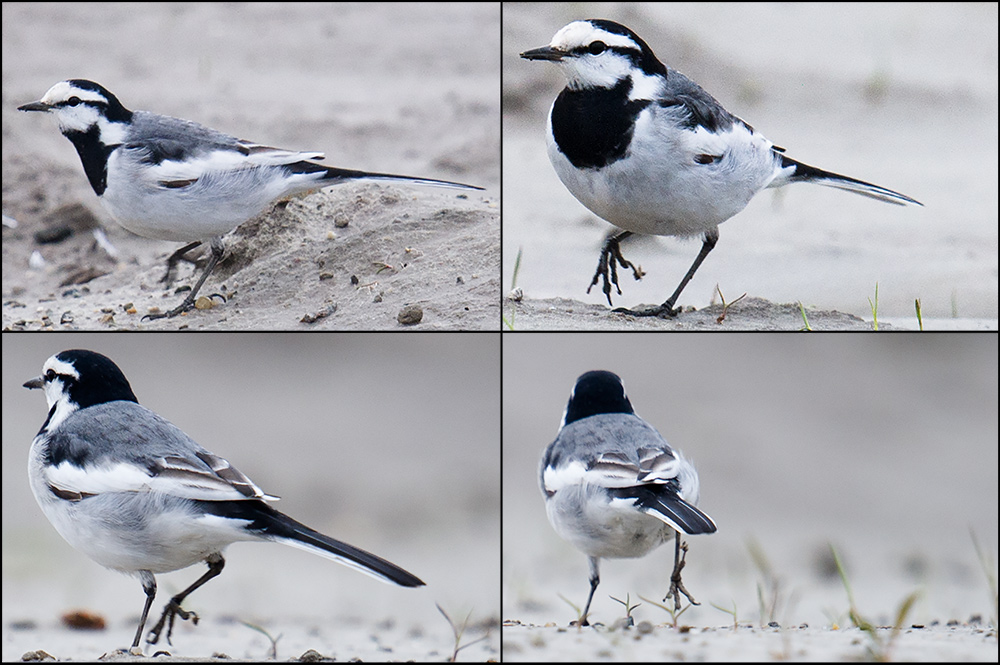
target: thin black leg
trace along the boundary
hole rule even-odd
[[[600,582],[599,571],[599,559],[595,557],[591,557],[589,561],[590,565],[590,575],[589,579],[590,585],[590,590],[583,614],[579,624],[581,626],[590,626],[588,619],[589,610],[594,594]]]
[[[681,310],[673,308],[681,293],[709,253],[717,244],[719,237],[718,227],[712,231],[706,233],[703,239],[703,244],[695,260],[671,296],[662,304],[658,307],[642,310],[630,310],[622,308],[613,311],[628,314],[635,316],[654,316],[662,318],[674,318]]]
[[[194,308],[198,292],[208,277],[224,254],[224,246],[221,237],[213,237],[210,241],[210,245],[212,252],[208,263],[206,267],[198,281],[181,304],[172,310],[164,313],[147,314],[142,318],[153,320],[163,318],[171,318]],[[212,298],[217,296],[225,300],[221,294],[213,294]]]
[[[139,624],[132,644],[132,648],[138,647],[139,643],[151,605],[156,595],[157,589],[155,578],[151,572],[143,570],[139,572],[144,591],[146,595],[146,600]]]
[[[682,544],[680,532],[675,532],[675,562],[671,578],[671,584],[667,594],[664,598],[665,601],[673,596],[675,603],[675,612],[679,611],[681,607],[680,595],[682,594],[689,600],[692,605],[701,605],[689,594],[684,585],[681,576],[681,572],[686,564],[686,554],[688,550],[688,546],[686,542]]]
[[[208,571],[185,590],[173,597],[167,604],[159,621],[151,630],[146,641],[151,644],[156,644],[161,636],[165,623],[167,624],[167,633],[166,638],[169,645],[171,638],[175,617],[179,616],[182,620],[192,620],[196,625],[198,620],[197,614],[191,611],[186,611],[181,608],[181,604],[187,596],[213,578],[220,574],[225,564],[224,558],[219,554],[215,554],[206,559]]]

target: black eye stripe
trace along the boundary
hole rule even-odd
[[[75,380],[74,376],[67,374],[59,374],[54,370],[50,369],[45,372],[44,381],[49,382],[57,379],[61,379],[65,383],[70,383]]]
[[[73,96],[68,99],[58,103],[54,106],[63,107],[74,107],[84,105],[95,107],[105,107],[108,105],[104,102],[95,100],[83,100],[75,96]]]
[[[618,46],[612,46],[598,40],[583,46],[578,46],[571,49],[570,52],[579,55],[599,55],[606,52],[612,52],[630,58],[639,58],[641,55],[641,51],[634,47]]]

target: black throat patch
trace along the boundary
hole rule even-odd
[[[98,196],[102,196],[107,186],[107,164],[110,154],[118,145],[104,145],[100,140],[100,130],[97,124],[93,124],[86,132],[74,131],[63,132],[65,136],[73,143],[81,159],[82,164],[90,184]]]
[[[564,89],[557,98],[551,112],[552,131],[557,145],[576,168],[602,168],[625,157],[632,138],[636,119],[640,113],[650,102],[646,100],[629,100],[629,94],[632,88],[632,80],[629,76],[610,88]]]

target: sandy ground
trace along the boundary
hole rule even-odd
[[[765,335],[545,334],[503,336],[503,652],[506,660],[734,660],[783,659],[852,660],[862,657],[869,640],[850,625],[846,592],[830,565],[829,544],[835,545],[844,561],[859,611],[878,626],[892,625],[901,602],[915,590],[920,594],[904,625],[925,625],[899,638],[898,659],[996,661],[996,603],[971,541],[970,528],[992,557],[991,573],[997,576],[997,340],[995,335]],[[622,376],[635,410],[696,465],[701,480],[701,506],[719,525],[716,535],[690,538],[684,581],[701,606],[686,610],[679,623],[694,629],[686,635],[672,632],[669,614],[657,607],[668,587],[674,551],[667,545],[638,560],[604,560],[590,618],[604,629],[563,632],[587,598],[587,558],[557,536],[547,521],[537,478],[541,451],[554,437],[575,377],[590,369],[611,369]],[[626,614],[616,598],[642,604],[632,613],[638,627],[627,632],[612,627]],[[764,576],[749,553],[757,547],[773,574]],[[733,617],[713,606],[736,610],[741,629],[732,631]],[[760,627],[772,620],[784,628],[778,632]],[[650,634],[638,631],[642,621],[654,628]],[[758,608],[758,585],[767,609]]]
[[[702,308],[712,302],[717,283],[729,300],[744,293],[779,304],[802,302],[806,307],[844,312],[871,320],[868,304],[878,283],[882,317],[912,317],[914,299],[921,299],[924,318],[985,320],[994,328],[997,315],[997,5],[981,5],[740,3],[728,6],[716,3],[510,3],[504,6],[503,77],[504,222],[502,288],[510,290],[516,252],[524,250],[517,283],[528,302],[564,298],[607,307],[597,288],[585,295],[605,235],[612,227],[581,206],[560,183],[546,156],[544,134],[547,111],[565,81],[556,66],[519,59],[518,52],[547,44],[555,31],[573,19],[594,17],[618,20],[641,34],[661,60],[693,78],[731,110],[801,161],[887,186],[923,201],[925,208],[891,206],[824,187],[800,185],[761,194],[741,213],[721,226],[721,240],[683,294],[680,305]],[[624,251],[648,273],[641,283],[626,277],[616,307],[661,302],[673,291],[701,244],[672,238],[643,238]],[[593,321],[569,315],[559,329],[584,329]],[[764,318],[758,327],[776,329],[775,320]]]
[[[500,12],[498,4],[392,5],[377,3],[249,5],[42,5],[3,3],[3,208],[20,226],[3,234],[3,329],[229,329],[396,329],[404,305],[419,304],[424,317],[413,329],[497,329],[499,316],[499,94]],[[151,308],[172,308],[184,297],[173,289],[192,284],[193,268],[183,267],[174,286],[161,285],[165,257],[181,245],[133,237],[111,221],[86,181],[75,151],[49,118],[17,112],[16,106],[39,98],[54,82],[75,76],[99,81],[129,106],[190,119],[238,136],[291,149],[324,151],[331,165],[451,180],[486,187],[484,192],[355,183],[330,188],[246,223],[226,238],[229,256],[201,292],[228,295],[226,305],[171,320],[140,321]],[[38,245],[36,231],[66,225],[75,233],[61,243]],[[94,243],[89,227],[101,222],[120,256],[116,261]],[[29,269],[29,258],[36,249],[45,260],[45,267]]]
[[[673,319],[663,319],[652,317],[635,317],[610,311],[605,306],[588,304],[568,299],[524,299],[520,301],[507,297],[504,309],[505,325],[511,330],[566,330],[639,331],[676,330],[707,332],[746,330],[872,330],[874,324],[849,314],[806,308],[804,315],[798,304],[779,305],[759,298],[745,298],[725,306],[720,303],[697,310],[689,308]],[[879,329],[893,329],[892,326],[880,325]]]
[[[505,331],[682,331],[705,332],[768,331],[997,331],[998,325],[995,319],[891,317],[869,313],[865,318],[837,311],[824,310],[795,303],[776,304],[765,299],[746,296],[728,300],[724,305],[717,297],[711,305],[698,309],[689,306],[675,318],[636,317],[616,312],[601,304],[590,304],[567,298],[532,299],[524,297],[522,292],[516,295],[509,294],[504,298],[503,319]],[[638,308],[653,307],[656,303],[644,303]]]
[[[109,355],[122,367],[141,403],[163,415],[211,451],[225,457],[269,493],[282,497],[276,507],[314,528],[385,557],[421,577],[428,585],[415,590],[384,584],[318,556],[276,544],[238,543],[226,550],[227,565],[222,575],[192,595],[186,605],[203,617],[197,626],[178,622],[170,652],[179,657],[206,658],[216,652],[256,661],[268,657],[269,640],[240,622],[258,625],[278,639],[278,658],[289,659],[311,649],[336,659],[446,661],[455,645],[451,628],[435,607],[436,602],[459,623],[471,613],[462,645],[485,638],[460,652],[460,660],[499,659],[499,381],[499,352],[498,335],[291,334],[123,335],[65,333],[61,335],[3,334],[3,476],[2,661],[16,661],[26,652],[41,649],[61,659],[91,660],[131,642],[144,598],[138,580],[102,568],[64,542],[38,509],[27,483],[26,462],[30,442],[46,415],[44,395],[21,387],[51,354],[65,348],[90,348]],[[153,612],[160,613],[167,597],[189,585],[205,568],[196,566],[158,577],[159,593]],[[86,610],[104,617],[108,629],[94,632],[66,629],[59,618],[72,610]]]
[[[902,631],[887,648],[875,647],[872,640],[855,628],[837,630],[811,627],[765,628],[743,625],[734,630],[731,626],[712,627],[681,632],[670,626],[645,623],[635,628],[610,630],[603,628],[584,629],[531,626],[523,627],[504,626],[503,652],[505,662],[572,662],[584,659],[586,654],[603,661],[634,662],[677,661],[813,661],[818,662],[871,660],[874,652],[899,662],[995,662],[997,655],[996,630],[973,626],[943,626],[908,628]],[[890,629],[880,630],[879,639],[886,639]]]

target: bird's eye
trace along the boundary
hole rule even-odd
[[[76,96],[72,96],[67,100],[67,104],[70,106],[76,106],[80,104],[81,102],[80,98]]]
[[[598,55],[604,52],[607,47],[605,43],[601,41],[594,41],[588,46],[588,50],[590,54],[594,55]]]
[[[50,369],[45,373],[45,381],[52,381],[56,376],[56,374],[54,370]]]

